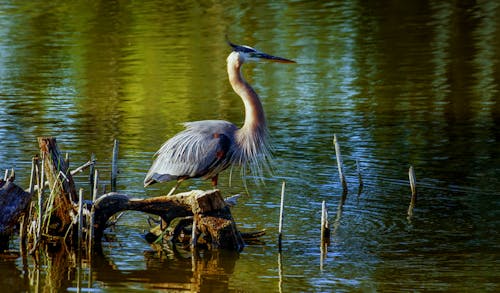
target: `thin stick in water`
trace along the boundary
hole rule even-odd
[[[320,263],[320,270],[323,270],[323,265],[326,258],[328,249],[328,245],[330,244],[330,231],[328,219],[328,213],[326,203],[325,201],[322,202],[321,221],[321,230]]]
[[[91,198],[94,198],[95,195],[93,194],[94,190],[94,186],[95,170],[95,156],[92,152],[90,160],[91,164],[89,167],[89,185],[91,193]]]
[[[115,139],[114,142],[113,153],[112,158],[112,162],[111,181],[111,190],[112,192],[116,192],[117,177],[118,171],[118,165],[117,160],[118,162],[119,141]]]
[[[337,162],[339,175],[343,190],[343,193],[347,194],[347,185],[343,170],[343,163],[341,154],[340,150],[340,146],[337,139],[336,134],[334,134],[333,144],[335,149]]]
[[[77,231],[78,239],[78,248],[82,247],[81,246],[82,240],[83,220],[83,190],[84,189],[80,188],[79,193],[78,212],[78,233]]]
[[[32,158],[32,164],[30,178],[29,193],[33,195],[35,188],[36,183],[35,182],[37,174],[36,171],[37,171],[38,157],[36,156]]]
[[[283,181],[282,184],[281,196],[280,211],[279,225],[278,230],[279,230],[278,239],[279,250],[281,253],[282,247],[282,231],[284,212],[284,205],[285,187],[285,181]]]
[[[92,199],[94,203],[95,202],[97,198],[98,191],[99,177],[99,172],[96,168],[94,171],[94,172],[93,189],[93,193],[92,191],[93,197]]]
[[[20,224],[19,239],[21,253],[24,259],[27,249],[26,245],[26,241],[28,229],[28,224],[32,211],[32,205],[30,204],[26,213],[22,216]],[[33,196],[35,188],[36,172],[36,166],[38,159],[36,156],[32,158],[31,172],[30,175],[30,183],[28,191]]]
[[[328,213],[326,203],[324,200],[322,203],[321,222],[321,244],[327,244],[329,243],[330,231],[328,219]]]
[[[408,171],[410,186],[412,195],[411,196],[411,201],[407,212],[409,217],[411,217],[413,214],[413,209],[416,203],[417,192],[416,189],[416,178],[413,166],[410,166],[409,169],[409,173]]]
[[[97,198],[98,187],[99,177],[98,178],[99,173],[98,170],[93,168],[94,169],[93,180],[92,179],[93,184],[92,189],[93,189],[92,194],[92,205],[90,214],[89,233],[89,237],[88,242],[89,246],[88,250],[89,260],[92,254],[92,248],[94,244],[93,242],[94,240],[94,223],[95,207],[94,205]]]
[[[38,215],[37,238],[37,242],[40,241],[41,237],[42,221],[42,216],[44,212],[43,203],[44,191],[45,183],[44,164],[45,156],[43,155],[42,154],[41,167],[38,171],[38,177],[39,181],[38,184]]]

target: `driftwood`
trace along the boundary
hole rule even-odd
[[[26,192],[15,184],[9,179],[6,181],[0,179],[0,252],[6,251],[9,247],[9,240],[20,218],[25,212],[31,200],[32,196],[30,193]]]
[[[210,249],[225,249],[240,252],[244,246],[243,236],[254,242],[265,232],[249,233],[239,233],[230,211],[230,205],[236,203],[234,197],[225,201],[218,190],[201,191],[197,190],[173,195],[141,199],[132,198],[122,193],[112,192],[104,195],[95,200],[83,201],[83,189],[78,196],[70,169],[68,159],[63,158],[54,137],[38,137],[40,156],[33,161],[32,182],[37,181],[38,202],[31,202],[32,194],[36,194],[34,188],[30,186],[30,192],[26,192],[12,183],[13,177],[6,181],[0,179],[0,251],[8,248],[9,237],[18,223],[21,215],[31,204],[32,208],[25,218],[26,228],[21,229],[20,239],[27,239],[30,253],[34,253],[43,241],[63,241],[77,247],[97,248],[96,252],[100,251],[102,237],[110,219],[114,214],[128,210],[139,211],[158,216],[162,219],[161,229],[155,229],[148,236],[153,236],[154,240],[166,239],[172,242],[190,243],[192,248],[198,246]],[[43,192],[47,185],[51,192]],[[98,182],[97,174],[93,180]],[[164,231],[168,225],[169,233]],[[93,189],[95,193],[97,188],[94,184]],[[42,165],[37,164],[41,159]]]
[[[199,243],[206,244],[210,249],[219,248],[241,251],[245,245],[242,237],[238,230],[230,212],[229,207],[225,202],[218,190],[204,191],[198,190],[194,190],[189,192],[181,193],[169,196],[163,196],[145,199],[131,199],[126,195],[118,193],[109,193],[99,198],[94,205],[94,231],[96,246],[100,245],[100,240],[102,236],[108,220],[112,215],[121,211],[128,210],[140,211],[160,216],[167,225],[177,218],[193,217],[190,222],[195,223],[192,228],[194,232],[191,240],[194,247]],[[171,240],[175,241],[176,232]]]

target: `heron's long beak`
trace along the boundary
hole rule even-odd
[[[255,57],[273,62],[286,63],[296,63],[295,61],[288,59],[276,56],[271,55],[264,53],[257,53],[256,52]]]
[[[234,51],[241,52],[243,52],[249,54],[253,57],[273,62],[286,63],[296,63],[295,61],[267,54],[259,51],[253,48],[247,46],[237,45],[231,42],[230,41],[226,34],[226,42],[232,47]]]

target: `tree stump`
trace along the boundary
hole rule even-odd
[[[76,215],[76,207],[75,203],[78,197],[73,179],[70,171],[68,162],[63,158],[59,149],[55,138],[51,137],[39,137],[38,139],[41,155],[44,165],[45,175],[49,184],[49,186],[53,195],[53,210],[45,211],[52,213],[51,219],[53,223],[57,223],[57,225],[52,225],[53,229],[58,235],[62,235],[67,229],[72,222],[72,215]]]
[[[5,181],[0,179],[0,252],[4,251],[9,249],[9,240],[19,220],[26,210],[31,200],[32,196],[30,193],[26,192],[11,181],[9,180]]]

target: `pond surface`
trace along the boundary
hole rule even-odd
[[[141,198],[168,193],[171,183],[144,189],[142,183],[156,151],[166,139],[182,129],[181,122],[221,118],[242,125],[244,105],[228,84],[225,59],[231,50],[224,41],[226,33],[233,42],[253,46],[265,52],[296,60],[297,64],[246,64],[243,73],[259,94],[265,107],[274,148],[274,174],[266,174],[263,185],[250,176],[242,179],[238,170],[222,173],[218,186],[225,195],[245,193],[232,213],[242,231],[267,229],[262,244],[248,245],[242,253],[216,252],[196,256],[155,253],[140,236],[148,227],[145,214],[131,212],[124,215],[113,232],[117,241],[105,243],[105,256],[94,259],[92,264],[77,270],[70,259],[54,278],[54,268],[16,259],[0,261],[0,285],[21,291],[34,291],[42,287],[59,291],[145,292],[163,290],[216,292],[441,291],[498,291],[500,286],[500,96],[500,5],[493,1],[333,1],[321,3],[298,1],[283,3],[257,1],[252,4],[203,1],[80,1],[4,1],[0,6],[0,170],[15,168],[17,185],[28,186],[31,157],[38,152],[37,136],[56,136],[61,150],[68,153],[75,168],[95,153],[105,183],[114,139],[120,140],[119,191]],[[332,233],[327,255],[321,260],[319,224],[322,200],[327,202]],[[335,133],[340,143],[349,192],[344,203],[332,142]],[[279,256],[277,239],[281,182],[286,181],[283,251]],[[413,166],[416,174],[418,199],[411,218],[406,215],[410,197],[408,167]],[[209,182],[190,180],[181,189],[210,189]],[[80,175],[77,184],[87,190],[86,174]],[[364,185],[358,189],[358,166]]]

